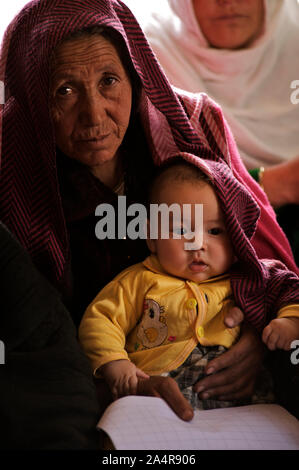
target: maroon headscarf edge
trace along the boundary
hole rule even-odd
[[[50,57],[56,45],[64,38],[73,32],[97,24],[102,24],[114,28],[121,33],[128,47],[134,66],[142,81],[146,95],[156,108],[167,117],[176,143],[181,150],[196,154],[203,153],[210,158],[216,158],[212,152],[203,146],[198,136],[194,131],[181,104],[162,71],[137,22],[127,7],[117,0],[39,0],[34,0],[26,5],[9,26],[3,41],[0,65],[0,79],[4,80],[6,92],[6,102],[1,113],[1,144],[0,218],[16,235],[21,243],[29,252],[37,265],[45,272],[52,272],[51,280],[56,283],[63,282],[64,268],[69,255],[67,236],[60,198],[56,171],[54,134],[48,108],[49,72]]]

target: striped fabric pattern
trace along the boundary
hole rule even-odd
[[[286,305],[299,304],[299,279],[296,274],[288,270],[284,264],[276,260],[259,260],[250,241],[255,231],[259,213],[259,209],[251,196],[233,175],[229,167],[222,163],[209,161],[205,163],[210,167],[210,172],[213,176],[213,182],[225,217],[227,229],[235,252],[239,261],[231,268],[231,283],[233,295],[237,305],[245,312],[247,320],[260,331],[265,327],[269,320],[274,318],[279,309]]]
[[[152,108],[170,124],[172,137],[175,143],[171,153],[178,150],[185,151],[209,158],[215,158],[214,150],[219,151],[215,137],[211,133],[207,137],[210,146],[201,140],[194,130],[176,93],[170,86],[134,17],[126,6],[116,0],[35,0],[27,4],[11,24],[6,32],[2,46],[0,65],[0,79],[5,82],[6,102],[1,111],[2,130],[1,135],[0,218],[18,238],[22,245],[29,251],[38,267],[49,275],[51,282],[63,283],[65,266],[69,256],[67,235],[58,188],[55,159],[55,140],[48,107],[49,73],[50,57],[57,44],[65,37],[77,30],[98,24],[106,25],[114,28],[122,34],[132,57],[132,61],[143,83],[145,106]],[[151,118],[154,127],[159,127],[160,119],[156,116]],[[166,145],[162,153],[170,155]],[[159,130],[157,134],[164,138]]]
[[[120,0],[34,0],[25,7],[10,25],[3,41],[0,62],[0,80],[5,82],[6,104],[2,106],[0,120],[1,131],[0,156],[1,169],[0,188],[0,219],[17,237],[30,254],[38,268],[58,287],[63,286],[70,257],[68,239],[58,185],[54,134],[49,112],[49,75],[50,59],[56,46],[63,38],[80,29],[100,24],[115,28],[122,36],[127,46],[134,66],[143,84],[143,91],[141,104],[143,125],[156,163],[178,153],[198,164],[203,159],[213,162],[224,162],[220,171],[213,169],[220,199],[227,210],[230,230],[236,251],[240,257],[244,272],[234,274],[232,280],[237,301],[241,307],[245,306],[251,320],[259,329],[262,321],[260,316],[263,306],[256,314],[256,302],[249,304],[249,293],[262,304],[265,299],[261,291],[265,285],[265,268],[258,260],[249,240],[255,229],[258,209],[251,197],[240,185],[236,188],[230,177],[230,158],[221,111],[206,95],[202,95],[196,115],[197,127],[195,131],[180,93],[172,88],[161,69],[136,20],[128,8]],[[242,274],[250,272],[250,280],[246,283]],[[217,179],[217,175],[221,175],[221,184]],[[229,194],[229,205],[225,202]]]

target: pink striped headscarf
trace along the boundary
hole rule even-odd
[[[49,80],[49,62],[52,51],[61,40],[76,30],[99,24],[110,26],[120,32],[126,43],[134,65],[143,83],[146,95],[160,113],[166,116],[172,126],[176,142],[186,150],[194,152],[201,147],[200,140],[193,130],[179,101],[159,67],[137,22],[127,7],[117,0],[34,0],[25,6],[9,27],[3,40],[0,69],[2,79],[5,83],[6,101],[1,118],[1,157],[0,218],[17,236],[39,266],[47,266],[43,271],[51,271],[58,280],[62,277],[68,253],[67,239],[65,225],[58,188],[55,159],[55,141],[49,114],[48,100]]]
[[[179,152],[199,156],[204,159],[224,161],[233,168],[234,174],[245,173],[238,154],[231,155],[227,138],[226,127],[220,109],[204,95],[196,100],[199,104],[197,130],[188,117],[188,109],[165,77],[135,18],[124,4],[117,0],[34,0],[26,5],[9,27],[3,41],[0,64],[0,79],[5,82],[6,102],[2,110],[0,120],[1,139],[0,218],[18,238],[23,246],[28,250],[36,264],[55,284],[63,284],[66,266],[70,256],[66,229],[57,179],[55,138],[49,112],[49,74],[51,54],[61,40],[78,30],[100,24],[114,28],[123,36],[133,64],[141,80],[143,87],[141,103],[142,122],[154,160],[158,162]],[[271,222],[280,242],[282,257],[292,265],[293,261],[286,240],[270,215]],[[261,227],[258,233],[265,233]]]

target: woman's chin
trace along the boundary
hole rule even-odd
[[[117,153],[104,149],[99,149],[96,148],[92,149],[87,149],[90,151],[86,151],[78,152],[78,151],[70,156],[70,157],[91,168],[105,166],[103,165],[111,164],[115,159]]]

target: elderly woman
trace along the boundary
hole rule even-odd
[[[103,202],[117,207],[118,195],[126,195],[128,202],[145,202],[147,182],[155,165],[174,155],[188,156],[196,164],[200,158],[224,161],[232,167],[235,175],[250,191],[261,208],[261,215],[253,242],[259,256],[279,258],[291,268],[296,269],[286,238],[278,226],[270,206],[259,186],[249,177],[237,152],[234,141],[218,107],[205,95],[177,94],[169,85],[135,19],[125,5],[116,0],[93,0],[85,1],[63,0],[35,0],[26,6],[11,24],[6,33],[1,56],[1,69],[6,91],[6,100],[2,114],[1,183],[0,218],[29,253],[36,266],[59,291],[77,325],[86,307],[101,287],[126,266],[144,258],[146,248],[144,240],[116,239],[98,240],[95,235],[95,208]],[[209,372],[219,372],[204,379],[198,384],[198,390],[210,396],[237,398],[251,393],[260,357],[258,341],[251,331],[244,329],[241,339],[230,351],[210,363]],[[140,382],[139,393],[162,395],[182,418],[191,419],[192,412],[170,379],[154,377]],[[225,321],[232,327],[240,317],[237,309]],[[100,404],[105,401],[104,395],[100,394]]]
[[[298,64],[294,58],[298,56],[299,48],[298,34],[299,8],[297,0],[209,0],[166,0],[167,7],[163,13],[153,11],[151,16],[144,21],[144,28],[146,35],[171,83],[179,88],[193,92],[204,92],[216,100],[221,106],[235,137],[241,157],[254,178],[262,184],[272,205],[277,209],[278,219],[285,230],[291,243],[297,264],[299,263],[299,145],[298,131],[299,109],[297,102],[298,91],[291,88],[298,77]]]

